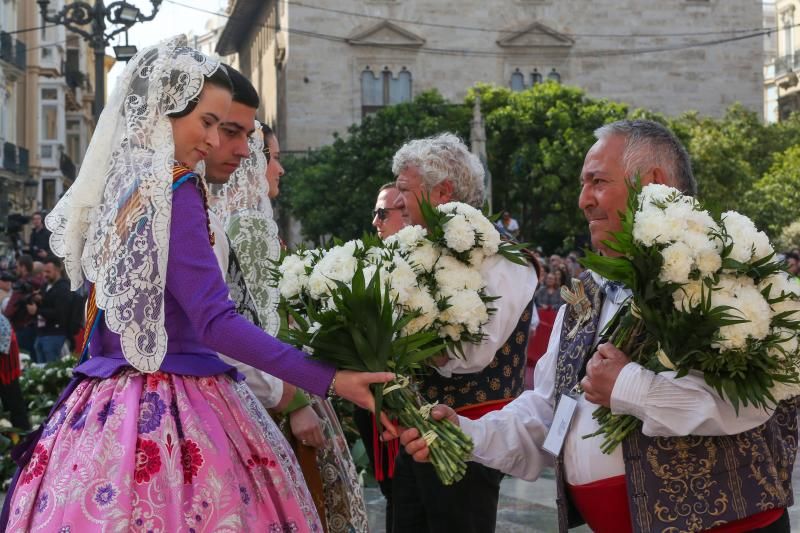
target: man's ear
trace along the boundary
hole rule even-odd
[[[454,190],[453,183],[449,180],[444,180],[433,188],[431,196],[431,200],[437,200],[434,205],[447,203],[453,201],[453,194]]]
[[[652,176],[650,183],[665,185],[673,187],[676,185],[670,181],[672,181],[662,167],[655,166],[650,172]]]

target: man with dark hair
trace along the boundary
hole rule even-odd
[[[610,342],[594,346],[604,328],[629,297],[631,292],[587,270],[580,277],[582,299],[560,307],[546,353],[535,366],[535,387],[504,408],[476,420],[465,419],[446,406],[434,407],[433,418],[447,417],[474,439],[473,460],[524,479],[535,480],[543,468],[555,462],[559,532],[586,522],[593,531],[631,532],[716,530],[785,533],[791,531],[786,507],[793,502],[792,474],[797,448],[797,417],[796,398],[768,410],[751,405],[735,408],[695,373],[678,378],[675,372],[655,373],[634,362]],[[616,255],[605,243],[621,227],[620,214],[626,208],[630,181],[638,175],[643,185],[654,183],[676,187],[691,196],[697,189],[686,150],[668,129],[652,121],[624,120],[597,129],[597,141],[587,153],[580,178],[579,206],[587,220],[593,246],[604,255]],[[642,423],[609,454],[602,453],[598,424],[591,414],[600,405],[611,408],[614,414],[636,416]],[[400,437],[408,453],[423,462],[429,456],[426,442],[411,428]],[[551,430],[549,441],[556,444],[545,449],[545,440]],[[569,415],[560,406],[572,406]],[[580,307],[589,311],[587,320]]]
[[[9,320],[17,336],[19,348],[33,357],[36,337],[36,324],[35,317],[31,316],[26,307],[40,287],[42,281],[33,274],[33,260],[31,256],[23,254],[16,259],[16,280],[13,284],[11,293],[3,313]]]
[[[242,160],[250,155],[249,139],[255,131],[255,116],[260,103],[258,94],[250,82],[238,71],[227,65],[226,68],[233,85],[233,100],[228,115],[219,125],[219,146],[208,154],[206,161],[206,180],[210,183],[220,185],[227,183],[231,175],[239,166]],[[247,383],[256,395],[270,408],[282,409],[291,403],[296,393],[296,388],[236,360],[226,358],[222,355],[226,362],[233,365],[247,377]],[[217,236],[215,240],[214,251],[223,273],[227,277],[229,267],[232,263],[230,259],[231,251],[221,222],[214,214],[209,213],[212,230]]]
[[[402,209],[394,206],[398,196],[399,192],[394,181],[384,185],[380,188],[373,212],[372,224],[376,229],[381,239],[385,239],[394,234],[404,227],[405,223],[402,214]]]
[[[242,160],[249,155],[248,140],[255,130],[255,116],[260,103],[259,97],[254,87],[241,73],[229,66],[224,65],[233,85],[233,100],[227,117],[221,121],[218,127],[219,133],[219,146],[210,152],[205,160],[206,168],[206,180],[213,184],[223,184],[227,182],[230,176],[239,166]]]
[[[787,269],[791,275],[796,276],[800,275],[800,255],[794,252],[788,252],[784,254],[787,265]]]
[[[52,256],[45,259],[43,273],[46,284],[44,293],[35,295],[31,302],[27,304],[27,309],[30,315],[37,317],[37,336],[35,344],[36,362],[45,363],[55,361],[60,358],[62,348],[67,337],[70,314],[71,291],[69,283],[66,278],[62,277],[62,262],[57,258]]]
[[[43,224],[43,212],[35,212],[31,218],[32,230],[30,235],[29,244],[29,250],[31,255],[39,260],[46,258],[51,253],[49,241],[51,233]]]

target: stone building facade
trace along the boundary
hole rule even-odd
[[[264,101],[261,118],[276,126],[286,151],[300,151],[332,142],[334,132],[341,132],[376,108],[410,98],[424,90],[436,88],[449,100],[462,101],[468,88],[480,81],[521,88],[549,75],[559,75],[562,82],[584,88],[592,96],[609,98],[673,115],[688,110],[718,116],[735,101],[761,114],[763,110],[763,37],[726,41],[762,24],[762,3],[751,0],[592,0],[461,0],[457,2],[438,0],[230,0],[228,21],[220,36],[216,51],[236,64],[256,84]]]
[[[765,11],[772,11],[772,27],[778,30],[774,33],[773,42],[774,51],[772,61],[767,60],[764,70],[766,117],[768,121],[775,121],[784,120],[794,113],[800,111],[800,85],[797,72],[800,68],[800,4],[800,0],[777,0],[773,5],[765,6]]]

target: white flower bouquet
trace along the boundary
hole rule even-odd
[[[516,245],[501,243],[495,228],[479,211],[463,204],[447,204],[436,209],[422,202],[428,230],[418,226],[407,227],[385,242],[369,237],[337,245],[327,250],[301,250],[286,256],[275,270],[275,280],[282,296],[282,308],[294,319],[295,327],[282,330],[282,337],[310,353],[343,369],[366,371],[392,371],[399,377],[393,383],[375,386],[376,409],[397,418],[403,426],[417,428],[429,444],[432,463],[441,481],[450,484],[463,478],[473,442],[449,421],[435,421],[429,417],[432,405],[425,402],[416,390],[412,377],[426,366],[429,359],[448,350],[458,353],[461,342],[479,342],[484,338],[482,330],[493,310],[488,305],[495,299],[484,292],[485,283],[478,268],[486,256],[501,252],[512,260],[521,261]]]
[[[717,221],[693,198],[667,186],[654,184],[643,187],[631,186],[627,209],[622,218],[622,230],[604,243],[621,257],[606,257],[591,253],[582,261],[584,265],[609,280],[623,283],[633,294],[603,332],[603,336],[641,365],[656,372],[671,370],[679,377],[692,373],[701,373],[706,382],[737,409],[741,405],[752,405],[768,408],[787,398],[800,394],[800,353],[798,349],[798,335],[800,331],[800,283],[786,272],[783,264],[774,259],[774,251],[767,236],[758,230],[750,219],[733,211],[725,212]],[[608,408],[600,407],[594,413],[601,430],[590,436],[605,435],[602,450],[608,454],[640,423],[635,417],[612,415]]]

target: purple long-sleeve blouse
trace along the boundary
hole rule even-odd
[[[237,314],[209,242],[204,203],[194,179],[174,190],[165,297],[165,325],[168,337],[167,354],[160,368],[164,372],[196,376],[208,376],[227,372],[241,380],[235,368],[220,360],[216,353],[223,353],[317,395],[324,396],[332,380],[335,370],[332,366],[310,359],[302,352],[275,339]],[[77,372],[93,377],[108,377],[129,365],[123,358],[119,337],[102,323],[93,335],[90,347],[91,358],[76,368]]]

